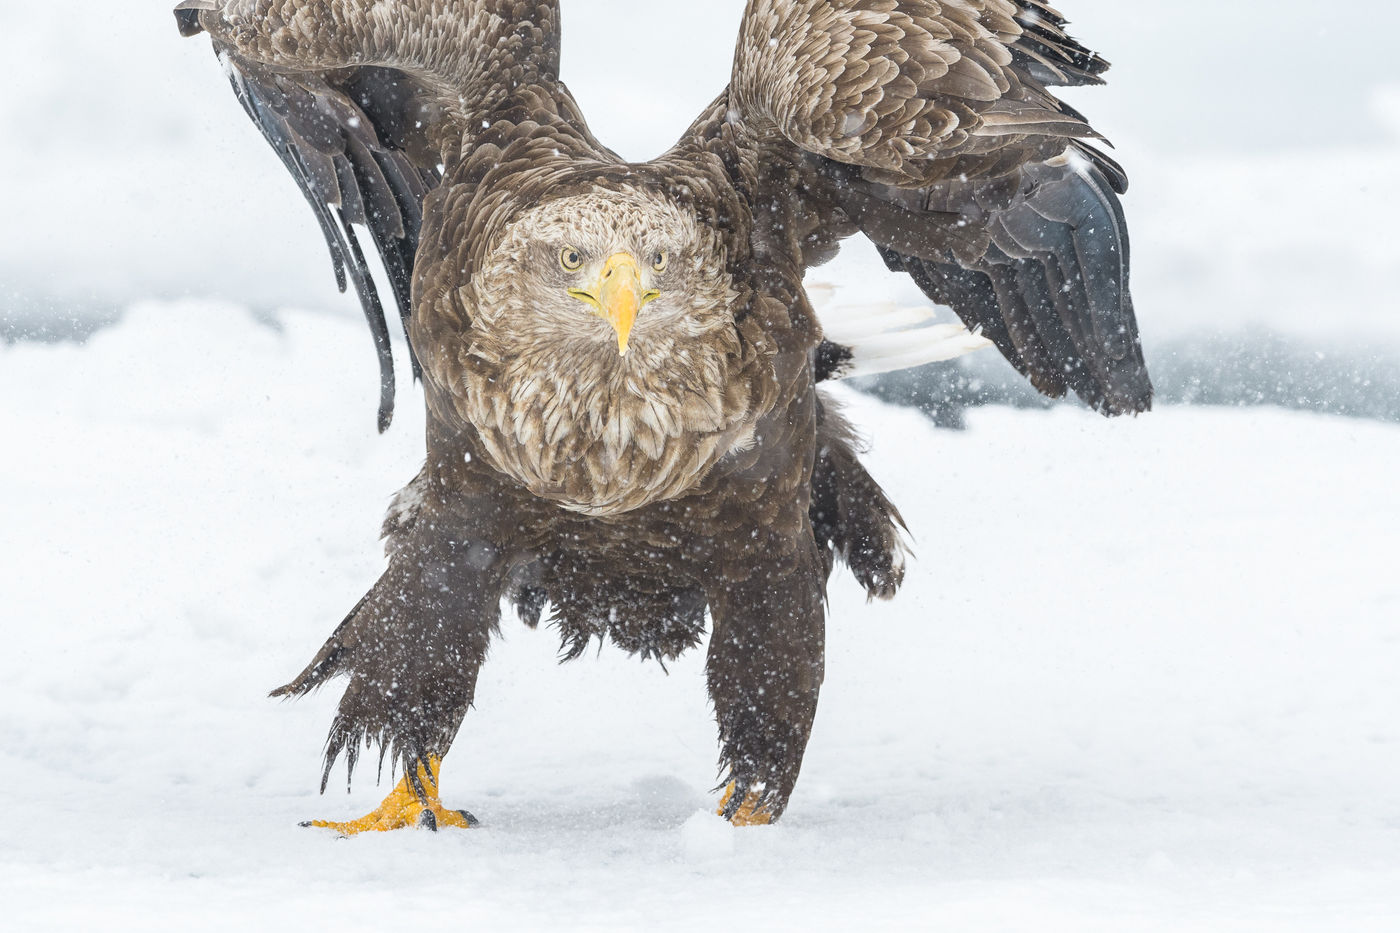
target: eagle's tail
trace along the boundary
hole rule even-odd
[[[994,344],[978,331],[970,331],[961,323],[934,323],[935,309],[930,306],[898,306],[892,303],[854,307],[837,305],[828,300],[832,288],[819,284],[805,286],[809,297],[817,307],[825,338],[817,350],[816,369],[818,381],[870,376],[951,360]]]
[[[818,393],[819,403],[817,446],[810,513],[813,530],[826,558],[828,576],[836,559],[844,562],[872,598],[891,599],[903,580],[907,547],[901,515],[857,458],[859,445],[854,430],[840,412],[835,402],[823,393]]]

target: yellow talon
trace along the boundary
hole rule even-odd
[[[755,792],[749,792],[743,802],[730,821],[735,826],[739,827],[761,825],[769,825],[772,821],[772,817],[769,812],[759,807],[759,795]],[[732,781],[726,789],[718,808],[717,813],[722,816],[735,792],[735,785]]]
[[[314,820],[302,825],[331,829],[342,835],[348,836],[368,831],[381,832],[423,825],[436,829],[451,827],[466,829],[475,825],[475,820],[461,811],[445,809],[438,796],[438,777],[441,760],[436,756],[429,756],[426,771],[421,763],[418,767],[418,776],[425,792],[426,802],[420,799],[405,775],[394,789],[374,811],[358,819],[346,822]],[[423,815],[431,813],[431,820]]]

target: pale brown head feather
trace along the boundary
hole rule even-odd
[[[728,451],[751,441],[753,414],[747,392],[726,392],[744,352],[733,322],[735,294],[720,239],[677,205],[654,193],[625,189],[572,196],[531,209],[509,224],[463,297],[471,302],[470,359],[461,393],[462,417],[476,429],[490,463],[540,496],[587,515],[617,514],[685,493]],[[588,305],[569,295],[569,289],[590,282],[607,258],[619,252],[632,253],[643,267],[643,287],[661,292],[638,316],[626,356],[620,354],[613,329]],[[578,251],[583,263],[576,272],[562,268],[557,257],[566,247]],[[650,258],[665,250],[665,270],[653,271]]]

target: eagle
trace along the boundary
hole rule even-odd
[[[873,598],[891,598],[902,581],[906,546],[901,515],[859,461],[855,431],[818,384],[859,368],[862,346],[825,339],[803,278],[858,233],[872,241],[887,264],[957,316],[1049,397],[1073,393],[1104,416],[1148,411],[1152,396],[1129,292],[1129,242],[1119,198],[1128,181],[1085,118],[1047,88],[1101,83],[1108,63],[1067,35],[1063,15],[1040,0],[750,0],[743,15],[730,82],[666,153],[649,162],[625,162],[596,139],[560,76],[559,0],[184,0],[174,11],[182,35],[208,34],[240,102],[299,185],[326,235],[340,288],[355,287],[381,359],[380,430],[392,415],[395,382],[389,328],[358,231],[368,231],[401,318],[427,409],[424,467],[394,498],[383,526],[388,567],[281,696],[300,696],[339,676],[348,679],[326,742],[321,790],[343,754],[348,782],[365,751],[403,777],[378,809],[358,820],[312,822],[339,832],[475,825],[475,817],[442,804],[438,771],[472,703],[479,672],[508,605],[531,627],[548,614],[571,658],[597,639],[663,664],[710,637],[705,669],[720,745],[719,814],[737,825],[766,824],[782,816],[796,783],[823,682],[826,581],[841,561]],[[917,330],[900,335],[900,361],[939,356],[938,341]]]

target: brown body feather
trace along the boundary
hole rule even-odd
[[[872,596],[892,596],[903,574],[899,515],[858,461],[852,431],[815,388],[820,326],[801,286],[805,269],[831,256],[840,239],[863,231],[926,291],[978,326],[1047,393],[1075,391],[1105,413],[1144,410],[1150,398],[1127,294],[1127,238],[1114,194],[1121,173],[1081,141],[1096,134],[1044,87],[1096,81],[1106,65],[1064,35],[1059,14],[1037,1],[752,0],[743,25],[732,83],[669,153],[648,164],[625,164],[596,141],[558,77],[558,8],[551,0],[191,0],[178,11],[183,32],[208,31],[230,64],[236,91],[317,208],[337,263],[350,269],[386,354],[382,317],[352,227],[366,226],[386,263],[423,377],[429,420],[424,471],[400,494],[385,524],[390,567],[301,675],[278,693],[301,694],[340,674],[350,677],[327,747],[326,770],[343,751],[351,768],[366,740],[406,768],[448,749],[466,712],[505,597],[534,625],[548,604],[571,657],[595,637],[663,661],[700,642],[707,610],[713,625],[707,669],[733,814],[751,790],[768,814],[780,816],[796,780],[822,681],[825,583],[836,559],[845,559]],[[638,318],[634,347],[621,357],[596,318],[573,314],[547,249],[574,236],[602,251],[666,243],[679,258],[655,276],[662,297]]]

